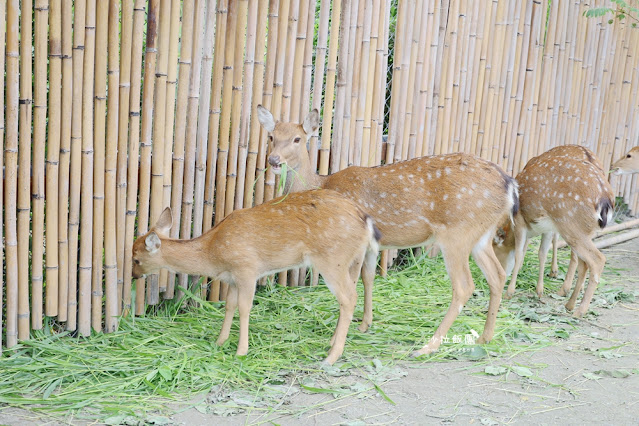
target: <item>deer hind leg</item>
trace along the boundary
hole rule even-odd
[[[526,235],[525,223],[517,224],[514,229],[515,235],[515,263],[512,271],[511,278],[507,291],[506,298],[511,298],[514,294],[516,286],[517,275],[522,266],[528,242]]]
[[[585,281],[588,268],[587,264],[583,260],[578,258],[577,262],[578,266],[578,275],[576,284],[574,289],[569,300],[565,305],[567,310],[571,311],[573,310],[580,292]]]
[[[364,259],[363,265],[361,269],[361,273],[364,290],[364,310],[362,322],[358,328],[361,332],[366,332],[372,323],[373,316],[372,311],[372,301],[374,281],[377,259],[377,254],[372,252],[367,252]],[[357,282],[357,277],[350,276]]]
[[[237,282],[238,294],[237,298],[238,302],[240,328],[239,329],[239,340],[236,354],[239,356],[246,355],[248,350],[249,322],[250,313],[253,303],[255,291],[255,285],[256,279],[254,278],[247,278]]]
[[[234,314],[237,307],[238,301],[238,292],[236,283],[228,286],[228,288],[225,309],[225,315],[224,319],[219,336],[216,342],[216,344],[220,346],[225,343],[229,336]]]
[[[557,257],[558,245],[559,234],[554,232],[553,236],[552,245],[552,260],[551,269],[548,275],[552,278],[557,278],[558,274],[558,261]]]
[[[493,336],[498,310],[501,302],[502,294],[506,279],[506,275],[490,244],[483,244],[474,248],[472,254],[475,261],[482,271],[489,285],[490,295],[489,305],[484,330],[477,342],[481,344],[489,342]]]
[[[337,298],[340,308],[340,312],[335,331],[331,339],[331,347],[327,357],[324,362],[331,365],[342,355],[344,348],[349,326],[352,320],[357,299],[356,282],[351,276],[350,272],[345,268],[341,268],[335,269],[334,266],[318,264],[315,264],[324,278],[329,289]],[[359,262],[358,271],[361,266],[361,262]]]
[[[578,258],[574,250],[571,250],[571,257],[564,281],[562,287],[558,290],[557,294],[561,296],[567,296],[571,288],[575,273],[577,269],[579,259]]]
[[[470,251],[459,247],[446,247],[442,244],[441,247],[447,271],[451,281],[452,287],[452,300],[448,310],[434,335],[427,344],[417,351],[413,352],[412,356],[419,356],[432,353],[438,349],[451,326],[472,294],[475,286],[471,274],[468,262]]]
[[[589,273],[589,281],[584,293],[581,303],[578,309],[574,312],[573,316],[580,317],[586,314],[593,296],[598,285],[605,264],[606,258],[595,246],[590,238],[581,238],[576,244],[571,246],[576,250],[578,256],[584,260],[588,267]]]
[[[539,269],[538,280],[536,288],[537,297],[541,298],[543,294],[544,284],[544,279],[545,265],[549,249],[552,242],[555,234],[549,232],[543,234],[538,254],[539,264]],[[557,260],[553,257],[553,262]]]

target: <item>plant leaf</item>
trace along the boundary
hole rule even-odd
[[[503,367],[499,366],[487,366],[484,371],[485,374],[492,375],[494,376],[501,375],[507,372],[507,369]]]
[[[522,377],[529,377],[533,376],[533,372],[528,368],[526,367],[516,366],[512,366],[511,369],[513,372]]]

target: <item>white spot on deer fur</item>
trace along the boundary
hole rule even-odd
[[[386,172],[382,172],[382,176],[386,176],[388,174]]]
[[[575,196],[575,200],[578,201],[579,201],[580,197],[577,193]]]
[[[419,171],[423,170],[422,169],[421,166],[418,166],[416,170]]]
[[[391,193],[392,197],[395,197],[396,199],[397,195],[396,193],[392,193],[392,195]]]
[[[430,209],[433,210],[434,210],[435,204],[435,203],[431,201],[430,204]]]
[[[481,207],[483,206],[483,202],[482,200],[478,200],[476,203],[477,207]]]
[[[408,179],[413,179],[414,175],[410,174],[408,175]]]
[[[449,175],[453,172],[452,171],[450,167],[446,167],[445,169],[445,173],[448,175]]]
[[[386,198],[387,194],[384,192],[383,192],[379,194],[380,198]]]
[[[436,177],[439,178],[441,177],[441,172],[442,171],[438,170],[436,172]]]
[[[443,199],[443,200],[447,200],[448,198],[448,194],[444,194]]]
[[[570,181],[572,181],[572,176],[568,176],[567,180]]]
[[[461,195],[459,192],[457,195],[456,193],[456,198],[459,199],[461,199]]]
[[[392,168],[391,167],[390,172],[395,172],[395,170],[396,169]]]
[[[420,178],[420,184],[424,184],[425,182],[423,178]]]
[[[490,197],[490,193],[489,190],[485,189],[487,190],[484,190],[484,198],[488,198]]]
[[[398,175],[399,180],[403,180],[404,178],[404,176],[400,174],[399,177]]]

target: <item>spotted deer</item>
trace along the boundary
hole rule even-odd
[[[639,146],[631,148],[628,153],[614,163],[611,167],[612,172],[617,175],[626,174],[639,173]]]
[[[604,267],[606,257],[593,245],[592,238],[597,230],[604,227],[611,220],[614,206],[614,197],[610,186],[597,162],[571,156],[553,155],[546,153],[530,160],[517,177],[520,190],[520,210],[515,216],[514,227],[507,226],[501,229],[502,235],[494,243],[495,252],[507,271],[512,269],[512,275],[507,294],[511,296],[514,292],[518,273],[523,261],[526,239],[542,234],[539,259],[540,263],[540,271],[536,294],[540,295],[543,291],[543,273],[545,258],[549,248],[553,233],[558,233],[564,238],[578,259],[578,279],[572,294],[566,305],[567,310],[572,310],[589,271],[590,279],[579,308],[573,314],[578,318],[586,313]],[[570,289],[571,281],[565,281],[563,289],[566,294]]]
[[[598,169],[602,176],[606,179],[606,175],[603,168],[603,165],[594,153],[586,147],[579,145],[574,145],[570,144],[554,147],[540,155],[539,158],[567,157],[575,159],[579,159],[590,162]],[[578,264],[578,259],[575,253],[571,251],[571,256],[569,264],[562,287],[558,291],[558,295],[562,296],[566,296],[571,289],[573,280]],[[540,245],[538,257],[539,256],[540,267],[537,286],[537,294],[539,298],[542,295],[544,286],[543,278],[544,272],[544,267],[547,255],[548,249],[547,245],[551,236],[542,236],[542,241],[546,242]],[[552,235],[552,261],[549,276],[555,278],[558,274],[557,249],[559,234],[555,232],[550,234]],[[503,229],[509,229],[510,224],[506,223],[497,233],[503,233]],[[514,286],[508,296],[510,297],[514,291]],[[508,270],[507,275],[512,271]]]
[[[436,351],[450,327],[473,293],[475,287],[469,268],[469,257],[471,253],[487,280],[490,290],[490,300],[484,330],[478,341],[482,343],[491,341],[506,276],[491,246],[492,237],[502,219],[516,213],[518,204],[517,183],[493,163],[463,153],[425,157],[402,162],[369,168],[352,166],[328,176],[318,176],[311,166],[306,147],[307,142],[320,123],[318,110],[311,111],[302,123],[276,122],[268,110],[258,105],[257,115],[262,126],[268,131],[271,150],[268,162],[275,173],[281,173],[283,164],[287,165],[286,191],[294,192],[317,187],[333,189],[358,203],[374,219],[382,234],[381,248],[407,248],[436,243],[440,246],[453,289],[452,302],[432,339],[412,356],[418,356]],[[364,285],[364,317],[360,329],[365,331],[372,322],[372,290],[377,260],[367,256],[362,271],[362,278]]]
[[[168,239],[172,223],[171,208],[166,208],[153,228],[135,241],[132,251],[134,279],[156,272],[163,267],[175,272],[217,278],[229,284],[225,315],[217,343],[222,346],[228,338],[235,310],[239,308],[240,329],[237,355],[245,355],[248,350],[249,313],[252,307],[257,279],[292,267],[313,266],[323,276],[328,287],[338,300],[340,309],[336,328],[331,340],[331,347],[325,362],[332,365],[343,353],[347,332],[352,319],[357,297],[356,284],[364,259],[373,262],[377,257],[380,235],[372,219],[354,203],[333,190],[313,190],[278,198],[253,208],[235,211],[213,228],[199,237],[189,240]]]

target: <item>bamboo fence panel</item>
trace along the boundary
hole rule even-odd
[[[43,323],[43,280],[44,218],[45,153],[47,105],[47,42],[48,12],[49,4],[47,0],[36,0],[34,7],[34,40],[33,109],[33,129],[31,177],[30,185],[32,202],[32,213],[31,220],[32,224],[31,271],[31,298],[29,302],[31,309],[31,328],[37,330],[42,329]],[[55,286],[55,280],[52,281]]]
[[[172,238],[197,236],[235,210],[273,199],[279,179],[267,168],[268,140],[254,113],[258,104],[266,106],[277,120],[300,123],[311,108],[321,110],[321,131],[309,138],[310,164],[323,175],[354,165],[371,166],[431,154],[464,151],[495,161],[515,176],[531,157],[560,144],[576,143],[592,148],[606,167],[638,142],[639,124],[634,118],[639,107],[639,33],[626,21],[584,18],[587,9],[613,5],[609,0],[567,2],[498,0],[485,5],[467,0],[335,0],[136,1],[8,0],[0,10],[7,26],[0,33],[6,48],[0,64],[5,79],[0,87],[0,139],[3,143],[4,184],[0,189],[3,213],[3,273],[0,284],[2,344],[10,347],[44,325],[44,315],[81,335],[117,329],[119,315],[144,315],[147,306],[175,296],[176,275],[167,273],[131,284],[131,248],[136,235],[144,234],[167,204],[173,208]],[[625,200],[634,215],[639,207],[638,177],[610,177],[614,192]],[[214,301],[225,299],[225,284],[203,278],[200,295]],[[302,269],[279,275],[280,284],[304,285],[308,272]],[[383,273],[394,254],[383,253],[381,264]],[[187,276],[178,276],[177,285],[187,287]],[[318,283],[314,271],[309,284]]]
[[[4,147],[5,125],[4,114],[0,114],[0,146]],[[4,111],[5,103],[5,89],[4,84],[0,84],[0,111]],[[0,355],[2,352],[2,331],[4,327],[4,308],[0,313]],[[6,57],[4,54],[0,54],[0,73],[4,76],[6,72]],[[4,285],[5,283],[4,276],[0,273],[0,303],[3,303],[4,299]],[[6,32],[7,26],[5,25],[0,28],[0,43],[5,45],[6,49]],[[6,21],[6,2],[2,2],[0,5],[0,21]],[[4,190],[3,185],[0,188],[0,211],[4,211]],[[1,232],[0,230],[0,245],[4,254],[5,248],[4,233],[4,226]],[[0,155],[0,168],[4,169],[4,151]],[[5,258],[3,257],[0,266],[4,271],[5,267]]]

